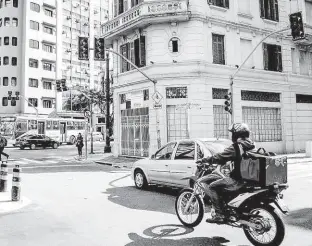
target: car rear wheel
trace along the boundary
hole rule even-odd
[[[148,185],[146,178],[142,170],[138,170],[135,172],[134,179],[134,180],[136,188],[141,189],[146,189]]]
[[[30,147],[31,150],[35,150],[36,149],[36,145],[35,144],[31,144]]]
[[[57,149],[58,148],[58,144],[57,143],[53,143],[52,147],[53,149]]]
[[[24,150],[24,146],[20,146],[20,149],[23,150]]]

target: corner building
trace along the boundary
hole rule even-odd
[[[256,1],[246,0],[219,0],[125,1],[114,0],[113,5],[113,18],[103,26],[102,33],[106,40],[107,47],[111,47],[131,60],[153,79],[157,80],[156,88],[162,96],[161,109],[154,109],[153,94],[155,89],[152,83],[120,58],[114,57],[114,114],[115,119],[114,132],[115,140],[114,155],[139,156],[147,156],[154,153],[157,148],[157,117],[159,124],[159,130],[162,146],[169,141],[185,138],[229,137],[227,130],[230,120],[229,114],[224,109],[224,97],[230,90],[230,76],[260,41],[269,33],[285,28],[289,23],[289,14],[301,10],[307,39],[294,42],[289,31],[273,35],[264,41],[258,48],[234,79],[234,103],[235,121],[248,123],[252,131],[252,137],[258,146],[279,153],[286,153],[304,151],[306,141],[312,140],[312,1],[299,0],[293,3],[286,0],[260,0]]]

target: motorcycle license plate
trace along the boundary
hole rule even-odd
[[[289,212],[289,208],[288,207],[282,199],[278,198],[276,198],[275,203],[276,201],[276,205],[280,208],[283,213],[285,213]]]

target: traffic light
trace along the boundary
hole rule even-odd
[[[12,100],[12,91],[8,91],[8,100]]]
[[[79,37],[78,40],[78,59],[81,60],[89,60],[89,39],[86,37]]]
[[[68,89],[66,85],[66,79],[62,79],[61,82],[61,87],[62,91],[67,91]]]
[[[59,92],[63,91],[62,90],[61,85],[61,81],[60,80],[56,80],[56,90]]]
[[[302,13],[300,12],[295,12],[297,13],[290,14],[289,17],[291,30],[291,34],[293,38],[294,41],[302,39],[306,38],[305,37],[302,18]]]
[[[19,100],[19,92],[17,91],[15,92],[16,98],[16,100]]]
[[[95,38],[94,41],[95,39],[94,50],[94,60],[100,61],[104,61],[105,59],[105,43],[104,38]]]
[[[233,94],[229,93],[225,96],[225,111],[230,112],[228,113],[232,114],[232,95]]]

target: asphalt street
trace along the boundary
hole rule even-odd
[[[67,245],[80,246],[150,246],[178,246],[195,245],[218,246],[234,245],[238,246],[251,245],[245,237],[242,230],[225,226],[210,225],[203,221],[199,226],[193,229],[185,229],[180,223],[175,214],[174,203],[178,190],[161,187],[151,187],[146,191],[136,190],[129,175],[129,171],[91,163],[64,162],[60,158],[58,163],[48,163],[49,160],[43,160],[39,163],[31,162],[23,164],[22,183],[22,194],[31,200],[32,204],[16,212],[5,214],[0,214],[0,246],[40,246],[44,245],[59,246]],[[312,163],[302,163],[289,166],[289,183],[290,187],[285,193],[285,201],[289,206],[292,212],[289,216],[284,218],[286,223],[286,237],[282,245],[289,246],[312,246],[312,201],[310,188],[312,184]],[[49,155],[47,150],[30,151],[26,150],[19,158],[13,157],[18,161],[24,159],[36,160],[36,156],[40,157]],[[73,146],[64,146],[57,150],[57,154],[66,153],[73,158],[76,150]],[[11,153],[20,152],[12,149]],[[103,147],[98,145],[99,150]]]

